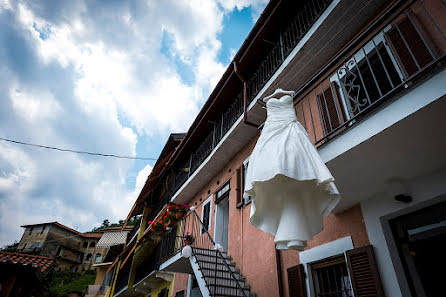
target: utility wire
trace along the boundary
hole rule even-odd
[[[12,143],[30,146],[47,149],[55,150],[63,152],[68,152],[80,154],[85,154],[94,156],[109,157],[125,159],[144,160],[157,160],[157,158],[142,157],[122,156],[123,155],[108,154],[98,153],[85,151],[81,151],[56,147],[49,146],[30,143],[23,142],[5,138],[0,137],[0,140]]]

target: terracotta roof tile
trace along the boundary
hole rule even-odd
[[[1,251],[0,252],[0,263],[9,263],[25,265],[30,265],[34,267],[39,267],[40,271],[44,272],[49,269],[52,265],[56,259],[47,257],[31,255]]]

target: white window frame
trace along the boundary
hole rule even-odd
[[[344,256],[346,265],[347,261],[345,254],[348,250],[354,249],[352,241],[351,236],[348,236],[316,247],[303,251],[299,253],[299,258],[300,262],[304,267],[305,273],[307,276],[306,280],[307,296],[310,297],[315,297],[314,291],[315,292],[313,284],[311,264],[329,258],[337,256]],[[350,284],[352,284],[350,276],[348,269],[347,270],[350,280]],[[353,293],[353,287],[352,290]]]
[[[209,219],[208,226],[204,226],[206,227],[208,232],[209,232],[211,226],[212,210],[212,202],[213,194],[212,194],[203,202],[202,207],[201,216],[201,220],[203,223],[205,204],[206,206],[209,202],[210,203],[209,212]],[[203,230],[204,229],[200,228],[200,235],[203,234]]]
[[[242,188],[243,194],[243,204],[245,205],[249,204],[252,200],[252,196],[244,192],[245,188],[245,183],[246,177],[245,170],[247,173],[247,169],[249,162],[250,156],[249,156],[243,161],[242,174],[242,182],[243,190]]]

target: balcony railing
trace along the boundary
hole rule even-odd
[[[333,0],[307,0],[303,7],[297,13],[294,19],[281,31],[277,33],[276,41],[272,43],[271,48],[262,61],[253,73],[247,76],[247,101],[249,105],[258,93],[273,75],[297,44],[326,9]],[[208,156],[243,113],[243,91],[240,92],[233,101],[221,114],[221,116],[213,121],[213,129],[208,133],[185,161],[177,169],[172,191],[175,193]]]
[[[142,217],[142,215],[137,221],[133,228],[132,229],[127,236],[126,242],[127,246],[130,242],[135,236],[138,232],[139,231]]]
[[[133,254],[132,254],[127,261],[124,266],[120,269],[118,273],[114,291],[114,296],[128,286],[129,279],[131,270],[131,266],[133,259]]]
[[[137,257],[144,257],[145,259],[136,269],[135,275],[135,279],[134,283],[136,284],[151,273],[159,268],[160,264],[167,259],[167,256],[171,256],[175,248],[177,240],[179,242],[177,235],[177,228],[175,227],[167,234],[162,236],[161,239],[154,248],[148,251],[147,254],[138,253]]]
[[[428,1],[402,1],[400,6],[401,12],[390,17],[380,24],[376,34],[362,34],[366,37],[359,41],[358,45],[354,51],[346,51],[336,58],[339,62],[327,65],[331,70],[315,76],[307,85],[312,85],[298,91],[295,100],[297,115],[299,120],[306,129],[313,142],[317,145],[322,145],[349,127],[363,119],[366,114],[418,84],[427,77],[444,68],[445,63],[446,43],[444,21],[439,17],[432,14],[432,7],[438,6],[445,9],[440,0],[430,0]],[[425,6],[424,2],[429,2],[429,7]]]
[[[211,275],[203,275],[206,284],[212,296],[236,296],[247,297],[246,288],[242,288],[240,277],[236,277],[237,272],[232,268],[228,262],[228,258],[224,256],[220,250],[214,248],[217,246],[214,240],[199,217],[195,210],[190,210],[181,221],[179,233],[174,229],[169,235],[165,235],[160,245],[161,249],[161,262],[164,262],[181,251],[186,244],[185,239],[185,235],[190,235],[195,239],[190,245],[195,256],[201,255],[205,255],[205,261],[196,259],[200,270],[212,271]]]

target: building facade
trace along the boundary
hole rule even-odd
[[[65,271],[82,272],[93,268],[92,265],[100,262],[106,251],[104,248],[97,248],[96,246],[102,235],[101,233],[82,233],[56,222],[38,224],[21,226],[25,229],[17,249],[22,253],[30,253],[43,256],[56,258],[55,271]]]
[[[110,296],[403,296],[440,296],[442,281],[434,266],[446,264],[444,253],[446,238],[446,141],[439,134],[446,125],[446,75],[445,64],[446,42],[446,5],[440,0],[394,1],[311,0],[307,1],[270,1],[265,10],[188,131],[177,145],[168,142],[128,217],[143,214],[137,237],[114,262],[115,281],[120,286],[110,291]],[[334,177],[342,200],[324,222],[324,230],[308,242],[304,251],[278,251],[270,235],[249,224],[251,198],[243,194],[244,177],[250,156],[267,115],[258,100],[272,93],[277,87],[296,91],[294,102],[298,119]],[[160,237],[147,222],[163,216],[169,203],[186,203],[194,208],[167,233]],[[182,254],[185,234],[193,234],[192,255],[187,258]]]

